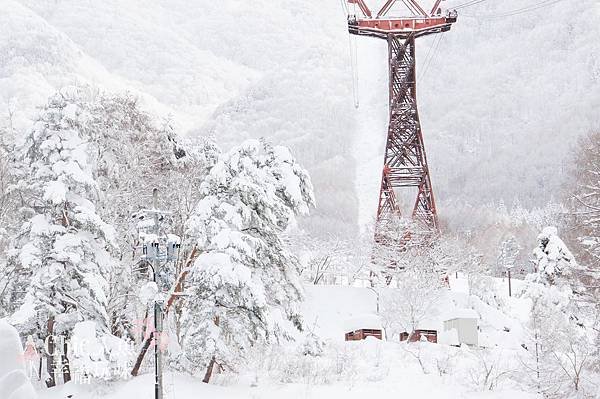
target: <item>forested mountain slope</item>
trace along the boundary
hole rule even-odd
[[[101,2],[4,0],[0,5],[0,122],[18,130],[26,128],[37,103],[41,105],[52,91],[69,84],[90,84],[112,91],[130,91],[142,97],[145,108],[171,118],[179,131],[193,135],[213,135],[225,148],[245,138],[265,137],[290,146],[312,175],[316,190],[318,209],[305,224],[314,232],[343,232],[360,222],[367,222],[374,214],[387,120],[387,74],[385,42],[362,38],[357,42],[360,109],[353,109],[351,70],[345,19],[338,1],[224,1],[214,2],[111,0]],[[600,126],[600,42],[600,9],[595,0],[551,2],[535,10],[511,12],[539,2],[511,0],[496,2],[489,0],[459,10],[459,21],[448,34],[419,41],[418,56],[420,113],[441,216],[457,220],[456,201],[478,205],[501,199],[508,203],[517,198],[527,207],[560,195],[571,143],[580,135]],[[447,0],[447,8],[465,2]]]

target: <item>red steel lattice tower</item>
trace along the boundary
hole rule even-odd
[[[347,0],[356,9],[354,14],[349,13],[348,26],[350,34],[386,39],[388,46],[389,84],[389,123],[381,182],[377,215],[376,242],[387,241],[400,232],[402,240],[416,233],[427,233],[438,232],[438,223],[435,202],[428,166],[418,112],[416,94],[415,41],[417,37],[448,31],[457,18],[456,12],[447,12],[443,15],[439,6],[442,0],[437,0],[428,14],[416,0],[400,0],[413,16],[397,18],[386,16],[398,0],[388,0],[374,17],[363,0]],[[398,198],[399,191],[406,188],[413,188],[417,193],[412,212],[413,228],[408,232],[389,231],[398,228],[396,221],[401,219],[402,214]]]

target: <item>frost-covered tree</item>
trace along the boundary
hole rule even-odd
[[[537,238],[538,244],[533,253],[536,259],[535,262],[537,271],[541,279],[549,284],[555,284],[558,277],[567,278],[571,276],[574,270],[579,269],[573,255],[558,235],[558,231],[556,227],[550,226],[543,229]]]
[[[153,188],[159,188],[159,208],[170,210],[170,215],[160,222],[165,232],[183,236],[185,230],[184,226],[200,196],[199,185],[216,161],[219,151],[210,139],[198,138],[193,142],[186,142],[177,135],[168,121],[160,121],[143,111],[135,96],[106,94],[85,87],[71,90],[63,96],[68,102],[77,106],[80,111],[73,122],[93,150],[89,152],[93,176],[98,186],[97,212],[106,221],[115,227],[119,243],[118,258],[125,267],[112,270],[108,278],[110,285],[108,310],[113,332],[120,336],[135,337],[135,320],[144,318],[145,304],[140,302],[136,294],[146,279],[146,275],[138,263],[141,245],[139,241],[140,224],[148,220],[140,210],[151,207]],[[140,273],[130,274],[131,269],[137,269]],[[188,254],[184,251],[180,259],[185,259]]]
[[[510,236],[510,237],[502,241],[498,253],[497,261],[497,265],[501,274],[505,273],[507,269],[515,267],[514,266],[520,251],[520,247],[516,240],[515,236]]]
[[[595,389],[593,382],[594,374],[595,348],[594,341],[598,336],[597,318],[578,303],[569,286],[548,286],[541,283],[528,281],[524,294],[531,302],[529,322],[525,325],[528,355],[524,360],[525,375],[534,387],[547,398],[584,397]]]
[[[92,174],[98,185],[99,191],[97,210],[103,219],[114,225],[121,242],[120,257],[124,260],[130,261],[136,257],[135,248],[138,240],[137,219],[131,219],[140,209],[151,207],[153,187],[160,190],[159,206],[172,212],[172,216],[163,222],[175,234],[183,236],[185,222],[199,199],[199,184],[216,161],[219,150],[210,140],[199,138],[192,142],[185,141],[176,134],[168,120],[158,120],[142,110],[136,97],[127,94],[117,95],[102,93],[89,87],[64,89],[62,95],[66,102],[73,104],[80,110],[71,121],[90,145],[89,158]]]
[[[16,194],[12,189],[15,179],[14,160],[12,155],[14,147],[3,142],[5,131],[0,130],[0,317],[4,317],[12,313],[16,308],[16,303],[21,296],[24,289],[24,281],[20,277],[21,270],[12,263],[7,263],[6,255],[10,245],[11,238],[15,235],[18,230],[19,223],[18,208],[19,202]]]
[[[297,164],[287,148],[250,139],[223,155],[211,170],[201,187],[202,197],[188,223],[187,235],[202,252],[192,266],[187,283],[182,324],[182,353],[179,359],[184,368],[193,373],[205,371],[206,383],[215,367],[235,368],[249,347],[275,342],[290,337],[291,330],[303,328],[298,306],[302,296],[302,290],[297,271],[297,261],[286,249],[279,235],[294,223],[296,215],[306,214],[314,202],[313,189],[307,172]]]
[[[599,286],[600,274],[597,267],[600,262],[600,129],[580,138],[578,144],[573,153],[572,166],[569,172],[570,178],[565,189],[566,201],[568,205],[569,216],[566,221],[566,227],[565,240],[574,251],[579,262],[588,269],[581,273],[580,278],[583,284],[589,287],[591,292],[598,298],[600,294]]]
[[[443,289],[441,276],[433,271],[419,265],[415,265],[395,275],[395,287],[380,292],[380,313],[386,327],[386,335],[392,336],[396,333],[406,332],[411,333],[420,327],[420,323],[434,315],[436,303],[439,299]]]
[[[192,142],[184,142],[174,131],[168,121],[158,121],[141,109],[136,97],[126,94],[117,95],[104,93],[87,86],[63,89],[56,97],[61,99],[65,106],[77,110],[69,116],[69,124],[86,144],[88,171],[95,183],[94,194],[95,211],[100,218],[115,228],[119,246],[114,254],[121,266],[110,270],[106,278],[108,282],[108,308],[111,330],[119,336],[134,337],[135,320],[143,318],[144,305],[138,299],[139,285],[147,280],[143,273],[130,273],[136,266],[140,253],[139,233],[140,209],[151,207],[153,187],[159,188],[159,207],[170,210],[171,214],[162,221],[166,232],[183,235],[184,226],[200,196],[199,184],[216,161],[219,151],[210,139],[199,138]],[[21,192],[27,198],[27,192]]]
[[[8,262],[26,273],[28,288],[22,305],[12,318],[23,336],[32,335],[40,340],[36,343],[41,347],[41,341],[50,333],[69,336],[77,323],[86,320],[94,321],[99,332],[109,332],[109,322],[106,309],[108,285],[107,276],[115,264],[112,254],[116,246],[114,229],[97,215],[95,204],[98,197],[98,187],[88,162],[88,144],[74,125],[79,108],[59,95],[51,97],[19,150],[22,155],[23,175],[17,188],[28,198],[27,208],[23,210],[26,219],[16,240],[16,248],[10,252]]]

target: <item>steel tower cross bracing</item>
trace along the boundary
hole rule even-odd
[[[397,0],[387,0],[375,17],[363,0],[349,0],[350,5],[358,6],[360,15],[349,13],[348,24],[350,34],[374,37],[386,40],[388,45],[389,83],[389,123],[378,204],[376,237],[376,241],[386,241],[399,232],[389,231],[398,225],[394,222],[402,217],[398,196],[400,190],[412,187],[417,192],[411,216],[415,228],[422,232],[437,232],[438,224],[435,202],[417,107],[416,90],[416,67],[415,44],[416,38],[426,35],[448,31],[456,19],[456,12],[446,12],[442,17],[442,11],[439,7],[442,0],[437,0],[428,14],[416,0],[402,0],[406,10],[413,15],[406,17],[386,17]]]

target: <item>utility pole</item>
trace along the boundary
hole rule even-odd
[[[155,374],[155,399],[163,399],[163,365],[161,349],[159,346],[159,341],[162,337],[162,305],[157,294],[154,301],[154,329],[153,333],[154,342]],[[158,188],[153,188],[153,231],[155,235],[155,241],[151,244],[156,246],[155,255],[153,259],[153,279],[159,288],[158,273],[160,267],[159,252],[159,245],[158,238],[160,233],[159,228],[158,195]]]
[[[153,188],[152,209],[141,209],[137,214],[140,221],[138,225],[140,240],[143,244],[142,259],[148,267],[152,269],[152,278],[156,291],[152,304],[153,324],[151,334],[145,338],[139,354],[131,373],[134,377],[138,375],[144,357],[151,345],[154,344],[155,381],[155,399],[163,399],[164,395],[163,372],[163,356],[161,344],[165,340],[164,324],[165,312],[165,295],[167,290],[180,282],[175,280],[174,275],[179,256],[181,238],[173,234],[167,234],[159,228],[164,216],[172,214],[172,212],[158,209],[158,189]],[[151,224],[146,217],[152,215]]]
[[[511,271],[514,265],[512,264],[508,264],[510,265],[506,265],[505,267],[507,270],[508,283],[508,287],[509,297],[513,296],[512,295],[511,278]]]

